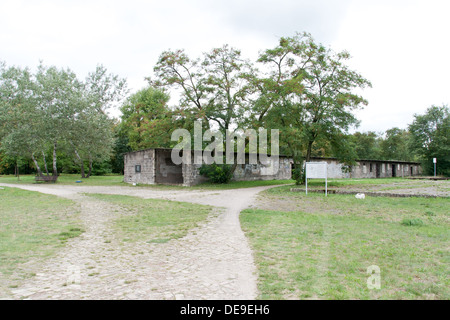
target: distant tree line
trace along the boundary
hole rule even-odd
[[[354,159],[364,159],[414,161],[421,162],[425,174],[432,175],[434,171],[433,158],[436,158],[438,163],[437,170],[438,175],[450,176],[450,131],[449,108],[445,104],[444,106],[432,106],[428,108],[424,114],[415,114],[413,122],[408,125],[406,129],[392,128],[383,132],[357,132],[343,137],[347,142],[348,149]],[[315,146],[313,153],[316,156],[335,156],[329,145],[329,141],[324,141]]]
[[[172,131],[179,128],[193,130],[194,120],[202,120],[203,128],[224,133],[227,129],[280,129],[280,152],[292,156],[297,165],[316,156],[333,157],[350,166],[358,159],[421,160],[427,173],[431,173],[433,157],[438,158],[438,174],[449,175],[449,110],[447,106],[431,106],[424,115],[417,115],[407,129],[393,128],[382,133],[372,132],[348,133],[360,123],[353,113],[369,103],[356,92],[371,86],[370,82],[346,64],[350,57],[348,51],[337,52],[317,42],[308,33],[298,33],[292,37],[282,37],[274,48],[263,50],[255,62],[242,58],[240,50],[224,45],[193,59],[184,50],[162,51],[146,87],[128,96],[125,80],[109,73],[101,65],[82,81],[70,70],[40,65],[34,74],[28,68],[7,67],[4,63],[0,65],[0,173],[28,172],[33,171],[40,175],[53,175],[59,172],[79,172],[83,177],[110,172],[123,173],[123,152],[155,147],[172,147],[178,142],[170,140]],[[120,106],[121,120],[110,119],[107,111],[114,106]],[[168,105],[172,95],[180,98],[174,105]],[[299,180],[302,175],[300,165],[294,173]]]
[[[0,69],[0,172],[11,173],[13,167],[17,175],[22,167],[27,172],[32,164],[38,176],[50,175],[57,176],[60,171],[70,172],[77,171],[81,173],[82,178],[88,178],[95,170],[99,171],[106,161],[110,161],[114,148],[117,144],[114,128],[118,126],[108,115],[108,109],[115,103],[120,102],[126,91],[126,81],[108,73],[104,67],[99,66],[82,81],[71,70],[45,66],[41,63],[34,74],[29,68],[8,67],[2,62]]]

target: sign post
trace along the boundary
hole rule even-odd
[[[308,194],[308,186],[307,188],[308,179],[325,179],[325,194],[327,197],[327,163],[325,162],[309,162],[305,164],[306,176],[306,194]]]
[[[436,170],[437,158],[433,158],[434,168],[434,177],[436,177]]]

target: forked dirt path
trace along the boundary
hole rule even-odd
[[[240,226],[239,217],[240,211],[252,205],[258,192],[274,186],[243,189],[213,191],[183,190],[162,190],[134,187],[103,187],[44,185],[1,185],[56,195],[74,200],[79,205],[80,215],[85,231],[81,236],[70,240],[60,252],[34,271],[35,275],[18,288],[10,289],[10,296],[0,298],[15,299],[162,299],[216,299],[251,300],[257,298],[257,276],[252,253],[247,240]],[[110,227],[111,223],[122,214],[119,207],[84,195],[82,193],[97,193],[130,195],[145,198],[155,198],[211,205],[217,208],[200,227],[191,230],[186,237],[161,244],[137,243],[130,244],[120,241]]]

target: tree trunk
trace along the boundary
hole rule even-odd
[[[79,155],[76,149],[74,149],[75,154],[78,160],[79,160],[81,172],[81,178],[86,178],[85,174],[84,165],[83,161]]]
[[[313,141],[309,141],[308,144],[307,152],[305,160],[305,162],[309,162],[311,157],[312,149]]]
[[[57,176],[58,175],[57,166],[57,157],[56,152],[57,148],[57,144],[55,141],[53,151],[53,163],[52,174],[53,176]]]
[[[37,170],[38,175],[42,177],[43,176],[44,176],[40,167],[37,161],[34,156],[34,154],[31,154],[31,157],[34,163]]]
[[[49,173],[46,161],[45,153],[42,151],[43,158],[44,164],[44,168],[47,176],[49,176]]]
[[[91,176],[92,172],[93,163],[92,158],[93,157],[89,156],[89,169],[87,178],[89,178]]]
[[[18,181],[20,181],[19,169],[19,165],[17,160],[15,166],[15,176],[16,176]]]

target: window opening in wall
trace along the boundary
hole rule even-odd
[[[141,171],[141,165],[135,165],[135,171],[136,173],[140,173]]]

